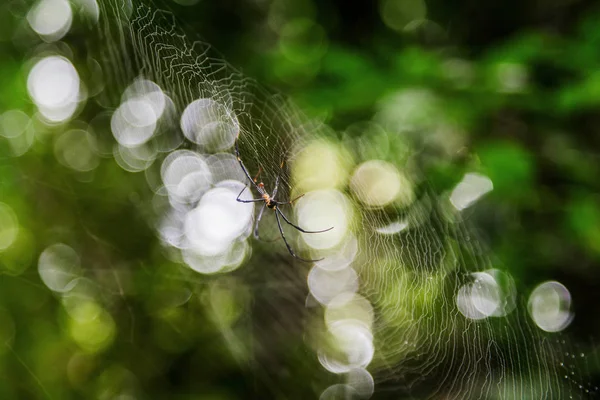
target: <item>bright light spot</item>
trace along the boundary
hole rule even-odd
[[[353,386],[345,384],[335,384],[330,386],[321,393],[319,400],[352,400],[360,398],[359,394]]]
[[[183,249],[182,254],[184,260],[189,267],[198,272],[204,274],[223,273],[232,271],[240,266],[250,250],[247,240],[242,241],[236,241],[222,253],[212,256],[208,256],[195,252],[193,248]]]
[[[29,95],[37,106],[42,116],[51,122],[61,122],[66,120],[72,116],[77,107],[80,94],[80,80],[76,70],[68,59],[58,56],[50,56],[39,60],[29,72],[27,84]]]
[[[60,135],[56,140],[54,146],[54,154],[60,163],[67,167],[77,171],[90,171],[97,167],[99,163],[99,159],[96,153],[95,138],[86,131],[79,129],[68,131]]]
[[[372,332],[361,323],[354,320],[342,320],[334,323],[328,330],[330,343],[329,346],[321,348],[318,353],[319,360],[323,367],[333,373],[339,374],[348,372],[356,368],[365,368],[371,361],[374,354],[374,350]]]
[[[162,239],[168,244],[181,249],[181,254],[184,262],[191,268],[200,273],[207,274],[230,272],[240,266],[250,251],[250,247],[245,239],[250,230],[254,208],[252,204],[237,203],[236,198],[245,185],[233,179],[220,182],[202,196],[195,208],[191,209],[182,205],[181,210],[173,209],[165,216],[159,228]],[[247,191],[241,198],[247,199],[251,194]]]
[[[344,269],[352,263],[358,254],[358,242],[355,236],[350,232],[340,244],[325,251],[320,251],[319,253],[322,260],[315,262],[315,264],[322,269],[331,271]]]
[[[181,128],[185,136],[191,141],[201,146],[203,151],[210,152],[215,152],[224,150],[232,146],[239,131],[239,124],[235,115],[221,104],[211,99],[198,99],[188,105],[185,109],[181,117]]]
[[[66,292],[72,289],[76,283],[77,278],[81,276],[80,260],[78,254],[70,247],[62,243],[58,243],[50,246],[45,249],[39,257],[38,266],[38,271],[42,280],[47,287],[53,291],[58,292]]]
[[[466,318],[477,320],[486,318],[492,316],[499,317],[504,316],[511,312],[515,307],[516,293],[514,282],[510,276],[502,271],[493,269],[482,272],[472,273],[473,281],[461,287],[456,297],[456,303],[459,310]]]
[[[427,8],[425,2],[422,0],[380,0],[380,14],[385,24],[389,27],[397,31],[401,31],[410,23],[415,20],[420,20],[425,18],[427,13]]]
[[[170,154],[164,160],[161,167],[161,174],[163,182],[169,194],[171,200],[176,203],[187,204],[192,204],[196,203],[210,186],[213,180],[211,171],[207,163],[202,156],[194,152],[187,150],[179,150]]]
[[[0,202],[0,252],[1,252],[7,249],[14,243],[17,238],[19,230],[19,226],[17,217],[11,207],[4,203]]]
[[[190,211],[185,218],[184,229],[189,246],[198,254],[213,256],[224,253],[231,246],[232,242],[248,230],[251,222],[254,208],[252,203],[237,203],[236,198],[244,184],[232,180],[229,187],[217,187],[208,191],[202,198],[196,208]]]
[[[72,21],[72,10],[67,0],[41,0],[27,13],[27,19],[32,29],[44,39],[51,42],[61,39],[70,29]]]
[[[370,330],[372,329],[374,318],[374,313],[373,308],[369,301],[361,295],[354,293],[345,292],[338,295],[327,304],[325,311],[325,322],[328,327],[334,326],[338,321],[345,320],[355,320],[365,325]]]
[[[497,317],[506,316],[515,309],[517,293],[516,286],[513,278],[509,273],[496,269],[485,270],[484,273],[492,277],[499,293],[500,299],[499,303],[492,315],[492,316]]]
[[[529,298],[528,305],[528,309],[531,317],[540,329],[549,332],[555,332],[562,331],[571,323],[574,316],[570,311],[571,301],[571,297],[570,293],[566,287],[558,282],[550,281],[541,284],[534,289]]]
[[[330,142],[319,140],[311,143],[302,150],[294,160],[293,178],[299,191],[305,192],[313,190],[335,188],[340,187],[345,185],[347,180],[349,166],[347,164],[350,157],[342,151],[339,147]]]
[[[471,295],[470,299],[472,304],[478,312],[487,317],[493,315],[500,305],[500,291],[498,285],[492,276],[483,272],[477,272],[472,274],[471,274],[475,279],[471,286]]]
[[[154,134],[159,120],[163,114],[167,103],[167,99],[160,87],[151,81],[142,79],[137,79],[124,91],[122,103],[114,113],[111,119],[111,129],[116,140],[124,147],[137,147],[147,142]]]
[[[143,79],[137,79],[123,92],[123,102],[130,100],[134,100],[145,103],[144,107],[149,106],[152,110],[152,115],[156,117],[156,120],[162,116],[165,110],[167,103],[167,97],[159,86],[155,83],[149,80]],[[146,125],[148,118],[147,116],[136,117],[134,116],[131,123],[137,126]]]
[[[116,140],[122,145],[126,147],[132,147],[141,145],[150,139],[154,133],[158,118],[151,104],[145,101],[133,99],[135,100],[129,100],[122,104],[115,112],[111,120],[111,129]]]
[[[357,167],[351,179],[350,186],[353,191],[356,195],[364,204],[374,207],[379,207],[384,206],[394,201],[398,201],[403,206],[409,205],[414,199],[414,195],[412,185],[408,179],[400,173],[394,165],[380,160],[371,160],[364,163]]]
[[[377,232],[381,234],[390,235],[396,234],[401,232],[409,226],[409,223],[405,221],[394,221],[389,224],[382,227],[377,228],[376,231]]]
[[[77,73],[71,62],[66,58],[58,56],[49,56],[37,62],[30,72],[28,78],[28,87],[30,94],[35,102],[40,106],[53,108],[63,104],[73,99],[79,89],[79,81]]]
[[[235,193],[229,190],[222,188],[213,189],[206,193],[196,208],[189,212],[185,221],[185,230],[187,239],[190,241],[190,245],[196,249],[202,254],[211,255],[222,252],[222,249],[228,247],[232,240],[240,235],[246,229],[251,217],[251,206],[240,203],[241,207],[233,207],[238,205],[235,201]],[[247,211],[241,215],[239,211]],[[240,220],[241,216],[247,217]]]
[[[483,319],[487,317],[487,315],[481,312],[475,307],[472,295],[471,296],[472,289],[472,285],[463,285],[459,290],[456,297],[456,303],[459,310],[465,317],[471,319],[476,320]]]
[[[114,339],[116,331],[116,325],[111,315],[95,302],[91,301],[84,301],[71,310],[68,328],[71,336],[78,346],[87,352],[94,353],[104,350],[111,345]]]
[[[328,249],[338,245],[347,234],[351,216],[351,206],[345,195],[336,190],[319,190],[308,193],[297,202],[295,208],[299,226],[306,230],[321,230],[333,227],[330,231],[321,233],[307,234],[302,233],[302,237],[306,244],[315,249]]]
[[[208,256],[204,254],[196,252],[194,249],[183,249],[182,254],[184,262],[192,269],[203,274],[212,274],[221,272],[226,258],[228,254],[228,252],[224,250],[229,250],[229,248],[224,249],[216,249],[219,251],[223,251],[213,256]]]
[[[453,190],[450,196],[450,201],[457,210],[462,210],[468,207],[474,203],[485,194],[493,190],[493,183],[488,177],[474,173],[467,173]]]
[[[361,398],[369,398],[373,395],[374,391],[374,380],[372,376],[366,369],[362,368],[356,368],[351,370],[347,374],[347,384],[355,389],[358,394]]]
[[[326,305],[337,296],[343,293],[347,293],[354,294],[358,288],[358,277],[355,271],[350,267],[335,271],[331,271],[325,270],[315,265],[309,273],[307,279],[308,283],[308,287],[312,296],[320,303]]]

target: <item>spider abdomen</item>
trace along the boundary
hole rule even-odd
[[[263,196],[262,197],[266,204],[266,205],[269,209],[273,209],[276,207],[277,203],[277,202],[272,199],[269,194],[265,193],[261,195]]]

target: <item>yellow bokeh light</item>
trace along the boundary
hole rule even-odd
[[[414,195],[411,182],[392,164],[379,160],[372,160],[359,165],[354,172],[350,184],[352,190],[359,200],[366,205],[374,207],[380,207],[398,201],[402,207],[408,205],[414,201]]]
[[[71,310],[68,326],[69,332],[72,338],[82,350],[91,353],[95,353],[103,351],[111,345],[114,339],[116,331],[116,326],[114,321],[110,314],[99,305],[92,301],[87,301],[78,305],[75,309]]]
[[[322,140],[316,140],[311,143],[302,150],[294,162],[293,177],[295,184],[295,188],[301,193],[313,190],[339,188],[344,186],[348,178],[349,161],[351,158],[345,150],[330,142]]]

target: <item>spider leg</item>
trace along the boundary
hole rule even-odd
[[[277,202],[278,205],[285,205],[294,203],[297,200],[304,196],[306,194],[301,194],[292,200],[287,202]]]
[[[260,238],[259,233],[259,224],[262,218],[263,213],[264,211],[267,207],[266,202],[265,204],[261,209],[256,219],[254,227],[253,236],[258,240],[265,242],[274,242],[280,239],[280,237],[277,238],[272,240],[267,240]]]
[[[281,215],[285,221],[286,222],[293,227],[301,232],[306,233],[321,233],[326,232],[334,228],[332,227],[331,227],[327,229],[315,231],[309,231],[305,230],[294,224],[287,218],[284,213],[277,208],[276,209],[277,213]]]
[[[261,209],[256,219],[254,228],[253,233],[255,239],[260,240],[259,235],[259,224],[262,218],[263,213],[266,207],[266,202]]]
[[[246,200],[240,199],[241,194],[242,194],[247,187],[245,185],[238,195],[236,199],[237,202],[246,203],[253,203],[261,201],[265,201],[261,198],[260,199]]]
[[[248,179],[260,194],[264,194],[264,189],[261,188],[250,175],[243,163],[240,156],[238,144],[239,132],[238,135],[235,140],[235,151],[237,159],[244,173]],[[260,170],[259,168],[259,172],[260,174]]]
[[[272,196],[270,197],[273,199],[274,199],[277,193],[279,184],[279,174],[276,178],[274,187]]]
[[[259,169],[256,175],[253,179],[253,183],[254,182],[256,183],[258,178],[260,175],[262,171],[262,168],[259,164]]]
[[[276,198],[276,196],[278,189],[279,182],[280,176],[280,174],[278,174],[276,178],[275,185],[273,191],[273,193],[271,197],[274,199]],[[283,168],[284,162],[282,162],[280,168]]]
[[[313,260],[309,259],[305,259],[295,254],[288,242],[285,236],[279,217],[280,212],[276,207],[275,212],[276,218],[279,230],[282,238],[291,256],[305,262],[315,262],[320,261],[324,258]]]

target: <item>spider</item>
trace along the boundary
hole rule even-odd
[[[332,227],[324,230],[312,231],[305,230],[292,223],[280,209],[279,206],[292,204],[304,195],[303,193],[290,201],[282,202],[276,200],[279,182],[279,174],[276,178],[272,196],[267,192],[264,186],[263,182],[257,183],[257,179],[261,171],[260,167],[256,178],[252,178],[243,163],[240,156],[238,144],[238,136],[235,141],[235,152],[239,163],[247,178],[261,196],[261,199],[245,200],[239,198],[248,186],[245,186],[235,200],[242,203],[246,203],[265,202],[259,213],[255,223],[254,231],[254,235],[258,240],[258,227],[264,211],[267,208],[275,211],[275,216],[280,234],[291,256],[305,262],[314,262],[322,260],[322,258],[314,260],[310,259],[305,259],[295,254],[288,242],[285,236],[280,219],[280,215],[285,222],[299,231],[305,233],[324,233],[334,228]],[[283,161],[280,166],[283,168]]]

